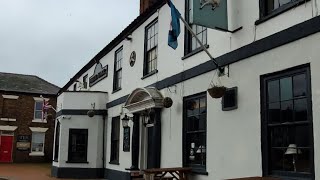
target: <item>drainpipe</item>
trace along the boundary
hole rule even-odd
[[[105,123],[107,114],[103,114],[103,139],[102,137],[103,143],[102,142],[103,146],[103,151],[102,155],[103,167],[103,175],[104,177],[105,165],[105,131],[106,127],[105,129],[106,121]]]

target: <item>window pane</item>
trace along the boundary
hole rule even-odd
[[[201,115],[199,119],[199,130],[206,130],[206,117],[207,119],[206,114],[203,115]]]
[[[199,113],[199,101],[198,99],[194,99],[187,102],[187,116],[189,116],[198,115]]]
[[[200,112],[198,113],[202,114],[206,114],[207,110],[206,103],[206,98],[201,98],[200,101]]]
[[[271,123],[278,123],[282,122],[280,120],[280,103],[278,102],[276,103],[271,103],[269,104],[268,113],[268,121]]]
[[[148,39],[147,44],[147,50],[150,50],[151,48],[151,43],[150,39]]]
[[[155,38],[155,46],[159,45],[158,44],[158,35],[155,35],[154,40]]]
[[[308,116],[307,109],[308,105],[307,104],[307,99],[299,99],[294,101],[294,109],[295,117],[295,121],[307,121],[308,119],[307,114]]]
[[[301,74],[301,75],[294,76],[293,79],[294,95],[296,97],[302,96],[306,96],[307,87],[306,78],[305,74]]]
[[[38,119],[42,119],[42,111],[36,111],[35,113],[35,117],[33,118]]]
[[[147,38],[150,39],[151,35],[151,31],[150,27],[147,31]]]
[[[294,121],[293,118],[293,101],[283,101],[285,102],[281,102],[281,121],[284,122],[290,122]]]
[[[190,116],[192,117],[188,117],[187,120],[187,130],[190,131],[197,131],[199,128],[199,117],[197,116]]]
[[[292,88],[292,79],[290,76],[289,78],[285,78],[280,80],[281,97],[282,102],[283,101],[292,99],[293,95]]]
[[[196,43],[197,43],[195,38],[193,36],[191,40],[192,40],[192,50],[195,50],[196,48]]]
[[[311,172],[310,165],[310,148],[305,148],[298,145],[296,146],[294,144],[290,144],[290,147],[278,148],[271,148],[270,155],[271,166],[272,170],[290,171],[303,172]],[[295,163],[292,162],[295,161]]]
[[[286,127],[273,127],[271,128],[270,129],[270,136],[269,138],[271,143],[271,147],[280,147],[284,148],[288,147],[289,144],[288,139],[288,128]]]
[[[189,163],[188,164],[198,165],[202,165],[204,164],[203,161],[205,154],[205,144],[202,142],[205,140],[201,140],[205,137],[200,135],[202,134],[200,133],[194,133],[190,134],[187,134],[187,140],[188,158],[187,158]]]
[[[32,152],[43,152],[44,140],[45,134],[43,133],[39,133],[36,132],[32,133]]]
[[[292,1],[294,0],[278,0],[279,2],[280,7],[281,6],[291,2]]]
[[[271,169],[274,170],[287,171],[291,168],[292,162],[288,156],[285,156],[286,148],[272,148],[270,152],[270,161]]]
[[[35,107],[36,109],[34,110],[41,110],[42,112],[42,108],[43,102],[39,101],[40,102],[35,102]]]
[[[86,129],[70,129],[69,132],[69,149],[68,160],[71,161],[86,161],[87,159],[87,148],[88,134],[88,130]]]
[[[280,100],[279,91],[279,80],[274,80],[276,81],[270,81],[268,84],[268,98],[269,102],[276,102]]]
[[[203,32],[203,44],[206,45],[207,43],[207,30],[206,28]]]

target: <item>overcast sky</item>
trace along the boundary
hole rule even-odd
[[[139,12],[139,0],[40,0],[0,0],[0,71],[24,74],[34,74],[50,82],[62,87],[92,58],[138,16]]]

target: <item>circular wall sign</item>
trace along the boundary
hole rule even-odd
[[[130,56],[129,62],[131,67],[133,67],[135,63],[136,59],[136,53],[137,52],[133,51]]]

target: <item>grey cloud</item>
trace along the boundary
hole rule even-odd
[[[35,74],[61,87],[97,53],[105,46],[129,24],[139,14],[139,0],[125,0],[121,1],[101,0],[0,0],[0,71],[27,74]]]

